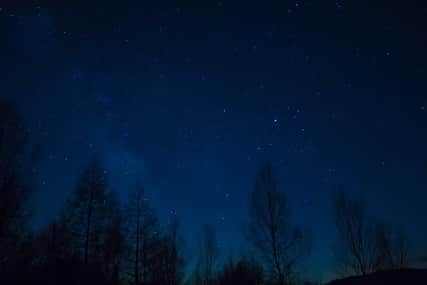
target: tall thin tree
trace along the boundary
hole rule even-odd
[[[106,236],[108,226],[111,222],[111,209],[114,208],[113,204],[112,194],[108,188],[107,178],[106,176],[107,172],[103,167],[99,160],[94,159],[84,168],[78,180],[77,184],[68,201],[62,215],[62,221],[65,225],[72,240],[74,253],[81,258],[84,264],[88,264],[92,261],[99,261],[103,255],[102,251]]]
[[[200,247],[200,251],[196,270],[198,271],[197,275],[200,275],[203,285],[211,285],[215,283],[215,277],[216,269],[219,257],[219,250],[218,245],[215,228],[211,224],[207,224],[203,226],[202,233],[202,237]]]
[[[367,216],[365,207],[361,200],[354,199],[350,199],[345,192],[341,190],[337,194],[334,201],[334,211],[335,223],[337,231],[338,245],[336,255],[342,270],[346,273],[366,275],[379,269],[383,263],[383,258],[382,253],[378,245],[378,241],[377,228],[373,221]]]
[[[277,188],[277,182],[273,174],[272,168],[270,163],[264,163],[261,167],[256,177],[254,188],[252,192],[250,201],[249,232],[248,236],[249,240],[264,258],[272,278],[279,284],[282,285],[291,280],[298,264],[307,254],[308,250],[302,230],[291,224],[287,198],[285,192],[280,192]]]
[[[149,281],[149,263],[152,253],[153,240],[158,231],[158,225],[157,218],[153,210],[150,206],[146,197],[145,197],[143,188],[139,187],[130,194],[129,200],[125,208],[126,230],[125,235],[129,253],[127,270],[132,283],[136,285]]]
[[[184,258],[182,250],[183,246],[183,240],[180,234],[180,224],[176,213],[172,213],[166,233],[165,238],[166,260],[165,262],[166,266],[166,283],[169,285],[176,285],[181,284],[183,277]]]

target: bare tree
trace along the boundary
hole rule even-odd
[[[118,199],[117,195],[112,195],[109,212],[109,221],[106,229],[105,238],[103,245],[104,261],[103,259],[105,276],[110,280],[110,284],[119,284],[121,278],[120,273],[121,273],[122,259],[122,252],[124,248],[123,221],[123,217],[121,209],[119,206]]]
[[[165,233],[157,235],[153,241],[152,254],[150,261],[150,280],[151,284],[166,285],[177,285],[182,283],[184,261],[182,253],[182,240],[179,235],[179,224],[175,215],[173,214]]]
[[[129,253],[128,262],[128,274],[130,277],[132,283],[136,285],[149,281],[149,264],[153,254],[153,246],[158,234],[158,226],[157,219],[153,211],[149,205],[148,201],[144,195],[144,191],[142,187],[140,187],[132,192],[125,210],[126,220],[126,239]]]
[[[49,224],[38,234],[36,244],[37,250],[39,251],[38,255],[38,259],[37,263],[41,264],[43,266],[47,266],[58,263],[61,261],[69,259],[70,250],[69,249],[72,245],[67,232],[64,224],[56,221]]]
[[[170,220],[166,234],[165,239],[165,248],[166,282],[169,285],[176,285],[181,284],[183,276],[184,259],[182,250],[183,246],[183,240],[180,235],[179,229],[180,225],[179,221],[175,213],[173,213]]]
[[[394,268],[403,268],[408,266],[410,262],[410,248],[408,240],[403,230],[401,229],[397,231],[395,237],[393,241],[394,241],[392,249],[393,255],[393,259],[391,263]]]
[[[360,200],[352,200],[348,198],[344,191],[340,191],[336,196],[334,201],[335,221],[339,243],[336,254],[344,272],[348,273],[365,275],[377,271],[383,264],[383,258],[382,253],[378,245],[378,228],[373,222],[368,219],[364,205]]]
[[[204,225],[202,232],[202,237],[199,256],[196,270],[198,271],[197,275],[200,276],[203,285],[210,285],[214,284],[215,280],[215,272],[219,256],[219,251],[217,241],[215,228],[211,225]]]
[[[376,232],[377,244],[379,250],[380,258],[382,259],[384,268],[389,268],[394,269],[407,267],[409,264],[409,244],[404,233],[403,229],[394,230],[389,227],[385,225],[379,225]]]
[[[265,259],[270,270],[272,277],[278,284],[282,285],[291,280],[295,272],[295,268],[308,253],[308,249],[305,243],[306,240],[301,230],[297,227],[291,225],[287,199],[285,193],[277,190],[277,183],[272,171],[272,166],[268,163],[264,163],[256,176],[254,188],[252,192],[250,203],[249,230],[249,240]]]
[[[81,257],[85,265],[93,261],[99,261],[102,257],[104,253],[103,251],[107,230],[112,220],[111,210],[115,208],[113,204],[112,194],[108,189],[106,176],[106,172],[103,168],[98,160],[93,160],[86,167],[79,178],[76,186],[69,199],[63,212],[62,221],[65,224],[73,243],[74,254]]]

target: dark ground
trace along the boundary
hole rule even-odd
[[[328,285],[387,285],[427,285],[427,269],[400,269],[398,270],[394,270],[380,271],[366,276],[350,277],[330,282]]]

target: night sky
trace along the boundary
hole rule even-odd
[[[223,256],[239,252],[245,245],[244,225],[248,212],[247,203],[257,169],[262,161],[271,160],[279,179],[280,186],[288,195],[294,221],[309,231],[313,238],[313,251],[306,265],[312,276],[326,277],[333,268],[332,245],[335,238],[331,201],[334,192],[341,187],[347,192],[364,198],[372,215],[405,227],[418,252],[427,252],[421,245],[427,238],[427,8],[414,1],[353,1],[347,0],[273,1],[11,1],[0,4],[0,97],[14,100],[31,133],[33,143],[41,145],[42,153],[35,179],[34,205],[36,226],[46,224],[59,212],[83,165],[94,156],[100,157],[107,167],[112,187],[124,197],[139,184],[143,185],[162,222],[174,212],[180,217],[190,256],[203,224],[210,223],[216,226]]]

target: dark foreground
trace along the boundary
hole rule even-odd
[[[393,270],[381,271],[365,276],[351,277],[333,281],[327,284],[330,285],[394,285],[427,285],[427,269],[400,269],[398,270]]]

